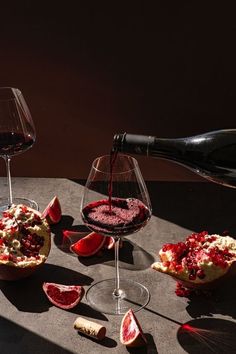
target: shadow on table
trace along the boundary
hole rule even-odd
[[[236,353],[236,323],[231,321],[220,319],[206,318],[200,319],[192,320],[182,325],[179,329],[177,333],[177,338],[180,344],[187,353],[196,354],[202,353],[206,354],[219,353],[226,353],[224,354]]]
[[[0,316],[0,329],[1,327],[0,336],[0,350],[1,354],[17,353],[32,354],[41,354],[42,350],[47,353],[60,354],[73,354],[73,352],[61,347],[54,343],[42,337],[11,321]]]
[[[229,188],[212,183],[180,182],[157,182],[147,182],[147,186],[150,194],[154,215],[195,232],[206,230],[210,233],[216,233],[221,234],[223,231],[228,230],[230,235],[236,236],[236,222],[234,206],[236,201],[236,190],[232,188]]]
[[[117,342],[113,339],[109,337],[105,336],[105,338],[99,341],[90,337],[89,336],[89,341],[94,342],[97,346],[98,347],[100,346],[109,348],[113,348],[117,346]],[[88,341],[88,336],[87,336],[82,333],[78,332],[78,336],[80,336],[87,339]]]
[[[51,304],[46,297],[42,289],[43,282],[51,282],[65,284],[70,285],[74,284],[89,285],[93,282],[92,278],[73,270],[59,266],[46,263],[37,271],[34,274],[27,278],[16,281],[0,281],[0,289],[12,304],[17,307],[18,310],[22,311],[40,313],[48,310]],[[32,290],[34,295],[32,297]]]
[[[236,320],[236,308],[235,304],[236,294],[236,279],[229,280],[231,281],[226,282],[220,287],[210,292],[201,294],[194,294],[189,297],[188,304],[186,308],[187,312],[189,313],[192,318],[195,318],[203,316],[212,316],[218,314],[226,316],[230,316]]]
[[[114,249],[108,250],[102,250],[98,255],[94,255],[91,257],[80,257],[70,251],[70,246],[77,241],[83,237],[91,231],[83,225],[72,225],[73,221],[73,218],[67,215],[63,215],[60,223],[52,227],[52,231],[54,234],[54,242],[57,247],[62,251],[66,253],[70,253],[71,256],[78,257],[78,259],[82,264],[86,266],[90,266],[96,264],[103,264],[114,267]],[[120,248],[119,257],[120,264],[120,268],[132,270],[144,270],[150,267],[150,266],[154,261],[154,257],[142,248],[133,242],[123,237],[122,242],[123,246]],[[73,232],[77,232],[77,234],[72,234],[68,237],[63,236],[63,230],[69,230]]]
[[[147,340],[147,345],[146,345],[142,347],[132,348],[133,347],[128,348],[127,346],[127,352],[131,354],[158,354],[158,352],[152,335],[148,333],[144,333],[145,336]]]
[[[150,268],[150,266],[154,261],[154,257],[146,251],[141,247],[129,240],[123,238],[123,244],[119,252],[119,267],[122,269],[126,269],[135,271],[140,270],[144,270]],[[114,256],[114,250],[105,250],[101,256],[96,256],[89,258],[78,257],[80,262],[85,265],[88,266],[99,263],[100,264],[102,263],[108,266],[115,267]]]

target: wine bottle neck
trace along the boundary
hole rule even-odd
[[[113,149],[122,152],[147,156],[161,157],[165,158],[166,157],[171,158],[172,152],[176,157],[176,154],[181,153],[182,148],[185,146],[185,139],[173,139],[157,138],[153,136],[137,135],[133,134],[129,134],[123,133],[125,134],[115,134],[113,142]]]
[[[150,150],[152,151],[154,147],[156,138],[151,136],[140,135],[130,134],[125,133],[123,134],[117,134],[114,136],[113,143],[113,149],[122,152],[134,154],[145,155],[149,155]]]

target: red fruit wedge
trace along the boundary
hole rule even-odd
[[[97,253],[103,246],[105,242],[106,237],[100,234],[95,232],[91,232],[91,233],[79,240],[75,243],[71,245],[70,250],[74,253],[78,255],[78,256],[85,257],[91,256]]]
[[[106,236],[105,238],[106,238],[104,246],[104,248],[110,250],[114,248],[115,246],[115,241],[114,237],[110,236]],[[124,240],[120,239],[119,244],[119,248],[122,248],[123,246],[123,241]]]
[[[68,230],[62,230],[63,239],[63,243],[74,243],[84,237],[89,233],[87,232],[74,231]]]
[[[43,289],[50,302],[59,307],[63,309],[70,309],[75,307],[81,300],[82,299],[85,292],[83,286],[75,285],[65,285],[53,283],[44,282],[43,285]]]
[[[110,250],[110,249],[114,248],[115,243],[115,239],[111,236],[107,236],[105,241],[104,247]]]
[[[128,347],[136,347],[143,346],[147,344],[147,341],[144,335],[141,327],[135,315],[134,314],[132,308],[125,313],[121,323],[120,334],[120,342]]]
[[[47,219],[45,220],[47,220],[49,224],[54,224],[58,223],[61,219],[62,214],[61,210],[61,206],[59,200],[57,196],[55,196],[50,202],[45,209],[42,214],[42,217]]]

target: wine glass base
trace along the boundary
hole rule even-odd
[[[38,210],[39,210],[39,206],[38,205],[35,201],[25,198],[13,198],[13,204],[17,205],[18,204],[22,204],[27,206],[33,209]],[[9,205],[8,200],[7,198],[0,198],[0,213],[9,209]]]
[[[103,313],[110,314],[116,314],[118,315],[126,313],[131,307],[134,312],[136,312],[140,310],[147,305],[150,299],[150,294],[147,288],[141,284],[137,282],[120,278],[120,287],[119,296],[115,296],[113,293],[115,288],[115,279],[106,279],[98,282],[91,286],[88,290],[86,294],[86,298],[90,306],[96,310]]]

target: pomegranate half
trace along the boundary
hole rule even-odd
[[[46,219],[42,218],[39,212],[23,205],[13,205],[10,209],[4,212],[3,211],[3,216],[0,220],[0,280],[17,280],[26,277],[30,275],[45,262],[49,254],[51,245],[50,229]]]
[[[161,262],[156,262],[151,265],[153,269],[171,276],[186,288],[201,289],[210,289],[216,287],[224,281],[231,278],[236,275],[236,240],[229,236],[221,236],[216,234],[210,235],[205,231],[198,233],[194,233],[188,236],[184,242],[179,242],[175,244],[164,244],[159,253]]]

